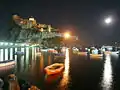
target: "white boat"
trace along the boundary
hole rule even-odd
[[[120,51],[113,51],[115,52],[111,52],[111,54],[119,54]]]
[[[1,62],[0,63],[0,68],[7,66],[15,65],[15,60],[9,60]]]
[[[57,50],[53,49],[49,48],[51,49],[48,49],[48,52],[54,53],[58,53]]]

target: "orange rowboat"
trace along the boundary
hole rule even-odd
[[[48,75],[52,75],[57,74],[63,71],[64,69],[64,64],[60,63],[56,63],[54,64],[53,64],[49,66],[48,65],[45,69],[46,74]]]
[[[63,73],[61,72],[56,74],[50,75],[45,75],[45,82],[48,83],[52,83],[57,81],[61,79],[63,75]]]

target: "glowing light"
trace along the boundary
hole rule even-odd
[[[8,45],[8,43],[4,43],[4,45]]]
[[[88,48],[85,48],[85,50],[88,50]]]
[[[32,18],[29,18],[29,21],[34,21],[36,19]]]
[[[70,34],[68,32],[64,34],[65,39],[66,38],[70,38]]]
[[[48,25],[48,31],[51,32],[51,27],[52,26]]]
[[[104,66],[103,77],[101,85],[102,85],[103,90],[111,90],[112,86],[113,79],[112,76],[112,72],[111,59],[110,54],[107,54],[106,56],[106,60]]]
[[[13,43],[10,43],[10,45],[13,45]]]
[[[113,18],[109,17],[105,19],[105,23],[108,24],[112,23],[112,19]]]
[[[40,31],[43,32],[44,31],[42,27]]]
[[[24,52],[25,48],[21,48],[21,52]]]
[[[21,44],[21,46],[24,46],[26,44]]]
[[[0,45],[3,45],[5,43],[1,42],[0,41]]]

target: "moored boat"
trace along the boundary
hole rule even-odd
[[[78,55],[87,55],[87,52],[78,52]]]
[[[57,50],[53,49],[48,49],[48,52],[54,53],[58,53]]]
[[[65,54],[63,53],[59,53],[55,54],[55,56],[65,56]]]
[[[63,75],[63,73],[61,71],[60,73],[52,75],[45,75],[45,82],[48,83],[53,83],[57,81],[61,80],[61,79]]]
[[[48,50],[48,48],[46,47],[41,47],[40,50],[42,52],[47,52]]]
[[[104,55],[102,54],[90,54],[91,57],[102,57]]]
[[[54,58],[55,56],[55,60],[57,58],[65,58],[65,54],[63,53],[59,53],[55,54]]]
[[[64,64],[60,63],[56,63],[54,64],[53,64],[49,66],[48,65],[45,69],[46,74],[48,75],[52,75],[57,74],[63,71],[64,67]]]
[[[6,66],[15,65],[15,60],[8,60],[6,61],[0,62],[0,68],[5,67]]]

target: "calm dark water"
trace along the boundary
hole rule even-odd
[[[54,55],[51,53],[46,52],[42,52],[42,54],[41,55],[36,52],[36,48],[26,48],[25,51],[26,54],[23,56],[16,56],[16,65],[14,66],[10,66],[0,72],[1,77],[3,77],[5,81],[7,76],[7,75],[11,73],[15,73],[16,74],[18,78],[20,83],[23,83],[24,81],[28,81],[35,85],[36,85],[42,90],[120,90],[120,63],[119,56],[114,54],[110,55],[111,54],[106,54],[104,58],[89,58],[85,55],[80,55],[74,54],[69,50],[67,48],[66,55],[66,59],[62,59],[54,60]],[[65,64],[65,68],[64,72],[57,75],[51,76],[47,76],[44,71],[44,67],[45,67],[52,64],[56,62],[60,62],[60,61],[64,63]],[[6,82],[6,86],[7,88],[7,84]]]

